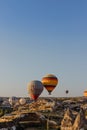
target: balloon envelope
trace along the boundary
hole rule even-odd
[[[51,93],[54,89],[58,83],[58,79],[55,75],[51,74],[49,74],[47,75],[42,78],[42,83],[46,89],[49,93],[50,95]]]
[[[9,102],[11,105],[15,104],[18,100],[18,98],[14,96],[13,96],[9,98]]]
[[[29,82],[28,87],[28,92],[30,96],[31,99],[35,100],[39,97],[42,92],[44,87],[42,83],[41,82],[37,80],[32,80],[34,81]]]
[[[70,92],[67,90],[64,92],[67,94]]]
[[[87,90],[85,91],[83,92],[85,93],[83,93],[86,98],[87,96]]]
[[[26,99],[24,98],[20,98],[19,101],[20,104],[23,105],[26,103]]]

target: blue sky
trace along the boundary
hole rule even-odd
[[[28,96],[27,87],[28,82],[32,80],[41,80],[43,76],[50,73],[55,75],[59,78],[59,82],[54,91],[53,91],[51,96],[61,97],[65,96],[65,90],[68,88],[69,92],[68,96],[83,96],[83,91],[87,89],[87,0],[71,0],[73,1],[67,0],[0,0],[0,88],[1,88],[0,92],[0,96]],[[49,96],[45,88],[41,96]]]

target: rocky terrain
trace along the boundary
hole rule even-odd
[[[9,130],[13,129],[14,130],[21,130],[19,129],[27,130],[34,127],[40,129],[38,128],[45,130],[57,130],[59,129],[64,130],[65,128],[69,130],[68,128],[69,126],[70,130],[77,130],[75,129],[76,125],[78,128],[78,130],[80,130],[79,126],[80,122],[85,122],[80,126],[86,128],[86,119],[87,111],[86,113],[87,105],[87,99],[86,97],[82,97],[62,98],[56,98],[52,97],[48,98],[42,97],[44,98],[40,98],[36,101],[31,101],[30,99],[26,98],[26,102],[24,104],[20,104],[19,101],[19,100],[12,104],[9,104],[8,99],[9,98],[4,99],[4,100],[1,104],[1,108],[0,110],[5,109],[4,113],[2,114],[0,113],[1,114],[0,121],[0,130],[5,130],[3,129]],[[78,127],[76,121],[77,116],[79,119]],[[83,113],[83,115],[82,116],[78,115],[80,112],[80,114]],[[11,111],[6,112],[7,108]],[[66,123],[65,121],[66,119]],[[3,103],[4,102],[6,103]],[[82,109],[82,112],[81,111]],[[69,114],[66,114],[67,113]],[[80,118],[81,117],[81,120]],[[82,118],[83,117],[85,118]]]

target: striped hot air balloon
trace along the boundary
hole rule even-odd
[[[83,94],[84,94],[85,97],[87,97],[87,90],[85,90]]]
[[[29,81],[28,88],[28,92],[30,96],[31,99],[35,100],[39,97],[42,92],[44,88],[43,84],[40,82],[42,81],[34,80],[30,82]]]
[[[49,74],[45,76],[42,78],[42,83],[48,92],[50,96],[51,94],[51,93],[57,85],[58,83],[58,79],[55,75],[51,74]]]

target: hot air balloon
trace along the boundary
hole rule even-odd
[[[87,97],[87,90],[84,91],[84,96]]]
[[[69,92],[69,90],[65,90],[66,95],[66,97]]]
[[[13,96],[8,99],[10,104],[13,105],[18,101],[18,98],[14,96]]]
[[[20,97],[19,102],[21,105],[25,105],[26,103],[26,99],[25,98],[21,98]]]
[[[51,93],[54,89],[58,83],[58,79],[55,75],[51,74],[49,74],[45,76],[42,78],[42,83],[48,92],[50,96],[51,94]]]
[[[70,92],[67,90],[64,92],[67,94]]]
[[[28,92],[30,96],[31,99],[35,100],[39,97],[42,92],[44,88],[43,84],[40,82],[42,81],[34,80],[30,82],[29,81],[28,88]]]

